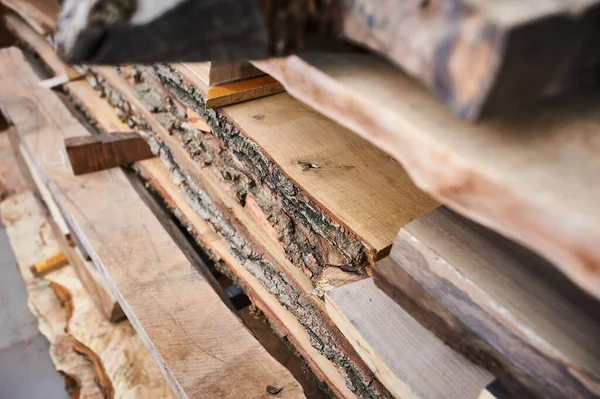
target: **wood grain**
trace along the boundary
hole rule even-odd
[[[348,388],[339,371],[329,360],[313,347],[304,328],[291,312],[284,307],[280,302],[261,285],[260,281],[249,272],[231,252],[227,243],[211,229],[210,224],[203,220],[200,216],[185,200],[180,190],[171,179],[168,168],[158,158],[137,163],[137,167],[152,188],[176,214],[181,215],[182,221],[206,250],[228,266],[240,279],[246,288],[253,302],[266,314],[270,321],[276,324],[279,332],[292,343],[298,352],[304,357],[319,380],[325,382],[329,388],[337,397],[350,398],[356,397]],[[85,114],[99,127],[105,131],[115,131],[124,130],[129,126],[120,120],[114,110],[105,99],[100,98],[87,82],[80,81],[64,85],[67,91]],[[202,122],[197,115],[188,110],[189,123],[195,126]]]
[[[395,396],[401,398],[477,398],[480,393],[493,378],[488,372],[475,366],[459,354],[448,347],[376,287],[371,278],[328,291],[326,298],[328,312],[378,377]]]
[[[600,9],[596,0],[524,3],[516,1],[508,2],[494,2],[475,0],[385,1],[358,0],[342,2],[344,27],[344,36],[386,57],[424,85],[460,117],[475,119],[486,115],[510,112],[529,107],[546,96],[566,91],[577,85],[595,84],[589,70],[598,67],[598,58],[594,49],[598,46],[598,24]]]
[[[565,274],[591,293],[600,296],[600,251],[597,243],[600,239],[600,214],[594,198],[600,198],[600,187],[595,183],[600,167],[595,155],[600,147],[599,125],[597,115],[598,95],[584,96],[546,104],[523,118],[492,119],[477,126],[459,121],[419,86],[388,65],[370,56],[340,57],[331,56],[306,61],[296,57],[256,64],[284,84],[290,93],[373,143],[399,160],[419,187],[465,215],[516,240],[555,262]]]
[[[66,255],[71,265],[84,285],[88,293],[108,320],[116,322],[126,317],[116,298],[112,293],[103,277],[99,274],[94,264],[89,260],[89,256],[80,239],[73,234],[55,200],[40,176],[27,150],[17,136],[15,146],[17,147],[14,153],[22,166],[21,172],[31,184],[31,189],[35,191],[48,210],[49,214],[48,221],[62,250]],[[67,237],[71,237],[78,249],[73,248]]]
[[[289,373],[270,357],[220,299],[210,286],[192,267],[130,185],[122,171],[111,170],[75,179],[67,174],[69,166],[61,152],[61,143],[65,138],[85,135],[85,130],[69,113],[63,104],[50,92],[37,87],[38,80],[17,49],[1,51],[0,93],[3,109],[9,114],[39,166],[52,181],[50,188],[61,201],[60,205],[72,220],[95,262],[119,299],[127,315],[177,395],[181,397],[267,397],[266,385],[283,387],[282,397],[302,397],[302,389]],[[102,200],[107,193],[111,193],[111,201]],[[204,304],[200,310],[197,303]]]
[[[463,351],[495,372],[513,378],[541,397],[595,397],[600,395],[600,352],[597,345],[600,328],[597,301],[585,295],[544,261],[513,243],[445,209],[441,208],[406,226],[400,233],[392,250],[391,258],[376,265],[374,272],[376,283],[420,321],[452,346]]]
[[[112,133],[92,136],[74,137],[65,140],[65,149],[69,158],[73,172],[76,176],[122,166],[146,159],[152,158],[155,156],[146,142],[138,133]]]
[[[33,193],[22,188],[0,203],[0,214],[28,294],[27,303],[30,311],[37,318],[39,331],[50,343],[49,355],[56,370],[65,376],[65,387],[70,395],[75,398],[103,399],[102,387],[98,386],[96,382],[96,373],[90,362],[82,356],[75,352],[73,345],[66,330],[68,322],[66,312],[45,279],[36,278],[26,265],[39,261],[45,256],[60,248],[53,238],[52,230],[46,222],[44,213]],[[18,185],[10,184],[12,188]],[[6,171],[4,164],[2,170]]]
[[[215,87],[210,87],[207,94],[205,104],[209,109],[222,107],[272,95],[286,91],[282,85],[276,80],[269,76],[264,76],[232,83],[230,83]]]
[[[320,352],[325,354],[339,366],[344,367],[350,386],[359,393],[382,395],[380,385],[373,380],[372,374],[326,314],[322,300],[313,294],[314,288],[309,278],[296,266],[289,261],[278,243],[268,236],[256,220],[227,192],[226,188],[211,171],[201,167],[169,132],[141,102],[127,81],[111,68],[94,68],[114,91],[113,96],[119,94],[132,112],[132,117],[143,120],[149,130],[155,133],[153,145],[159,148],[167,165],[186,200],[201,217],[209,222],[222,238],[227,241],[230,249],[251,273],[289,310],[298,318]]]

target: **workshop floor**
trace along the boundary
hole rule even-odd
[[[27,293],[19,272],[4,228],[0,222],[0,399],[68,399],[64,386],[64,380],[54,368],[48,352],[49,348],[47,340],[39,334],[36,320],[30,312],[27,306]]]

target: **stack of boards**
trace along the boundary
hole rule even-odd
[[[46,1],[3,0],[8,7],[7,26],[19,38],[26,55],[14,47],[0,51],[0,105],[13,126],[12,143],[56,219],[65,219],[62,236],[71,235],[84,259],[80,268],[98,276],[96,303],[103,309],[120,306],[177,397],[311,397],[305,385],[252,335],[228,305],[210,271],[198,272],[194,242],[211,260],[217,270],[235,282],[295,352],[325,393],[339,398],[475,398],[498,394],[488,386],[501,386],[507,397],[600,397],[600,316],[597,299],[600,295],[599,218],[594,202],[594,178],[600,171],[594,155],[600,141],[591,133],[599,127],[593,96],[542,107],[524,120],[505,117],[472,125],[453,116],[434,97],[394,68],[371,55],[299,57],[254,63],[284,85],[288,91],[249,65],[189,64],[74,68],[63,65],[46,39],[53,35],[55,16]],[[505,234],[554,261],[557,266],[459,214],[455,210]],[[124,156],[138,152],[138,145],[147,145],[156,158]],[[86,172],[75,176],[74,169],[88,160]],[[106,168],[107,152],[115,165]],[[430,194],[454,209],[439,204]]]

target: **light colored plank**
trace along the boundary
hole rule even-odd
[[[389,65],[370,56],[344,56],[313,59],[310,64],[297,57],[256,64],[285,84],[289,92],[378,146],[400,161],[420,188],[440,199],[458,211],[530,247],[559,265],[562,271],[588,291],[600,296],[600,212],[595,201],[600,197],[600,187],[596,182],[600,167],[596,155],[600,149],[597,96],[544,106],[521,119],[509,118],[490,120],[475,126],[457,120],[423,89]]]
[[[323,213],[333,215],[372,248],[375,254],[382,252],[389,247],[401,226],[437,207],[437,203],[415,187],[411,180],[399,164],[369,143],[285,94],[225,108],[223,112],[232,119],[244,134],[258,144],[261,148],[306,195],[314,199]]]
[[[213,231],[208,223],[186,202],[177,186],[172,181],[167,167],[158,159],[154,159],[136,163],[144,177],[172,209],[176,209],[186,220],[189,228],[193,230],[195,237],[201,241],[204,247],[213,252],[215,256],[225,262],[243,282],[253,301],[278,327],[307,361],[317,377],[326,383],[337,397],[354,398],[355,396],[348,388],[339,371],[331,361],[317,351],[312,345],[304,328],[292,313],[284,308],[275,297],[262,286],[259,280],[250,273],[232,254],[227,244],[218,234]],[[96,122],[100,128],[106,131],[122,131],[128,127],[117,116],[106,100],[100,98],[86,81],[69,83],[65,88],[82,108],[84,112]],[[191,112],[190,116],[190,123],[199,123],[193,119],[200,118]]]
[[[105,395],[110,398],[158,398],[171,399],[176,397],[146,348],[130,323],[126,321],[118,324],[110,323],[97,309],[72,268],[68,267],[45,276],[51,287],[67,311],[68,320],[67,331],[75,349],[90,360],[96,370],[97,379],[103,387]]]
[[[232,270],[245,286],[252,301],[278,328],[293,345],[296,350],[304,357],[319,380],[324,381],[337,398],[353,398],[357,397],[348,388],[337,367],[316,349],[312,345],[306,331],[295,316],[280,303],[274,295],[270,294],[257,278],[250,273],[231,252],[228,245],[192,207],[186,202],[177,186],[172,181],[167,168],[160,160],[152,160],[138,164],[143,175],[170,207],[178,211],[186,221],[189,229],[214,256],[224,262]]]
[[[182,184],[183,174],[189,175],[193,180],[193,189],[188,186],[181,186],[194,210],[211,223],[213,229],[219,231],[221,236],[227,240],[231,250],[238,254],[238,258],[250,272],[294,314],[320,343],[323,351],[340,366],[352,369],[354,388],[377,395],[380,388],[379,383],[374,382],[372,374],[334,324],[326,315],[323,301],[316,296],[310,279],[296,266],[287,259],[280,245],[271,237],[264,234],[264,230],[254,218],[228,192],[226,188],[211,172],[192,160],[191,156],[181,145],[178,140],[170,134],[142,104],[127,81],[111,68],[94,68],[114,91],[121,96],[136,117],[141,119],[157,135],[155,145],[164,145],[171,153],[168,165],[177,184]]]
[[[65,309],[63,308],[45,279],[39,279],[34,276],[26,265],[39,261],[45,256],[58,248],[57,242],[53,238],[52,230],[46,222],[44,214],[33,193],[25,190],[20,190],[11,197],[0,203],[0,214],[3,224],[6,229],[16,260],[28,294],[28,306],[32,313],[38,320],[38,328],[40,332],[48,341],[50,345],[49,353],[56,370],[64,374],[75,381],[75,385],[65,385],[76,397],[95,399],[104,398],[101,388],[96,383],[96,373],[90,362],[82,356],[76,353],[66,330],[68,321]]]
[[[103,312],[107,319],[115,322],[124,318],[125,316],[116,298],[111,292],[104,278],[100,276],[94,264],[86,260],[88,256],[83,254],[82,251],[86,253],[79,238],[73,235],[47,186],[43,183],[25,146],[22,143],[18,145],[18,153],[19,159],[23,160],[23,168],[22,173],[29,177],[36,187],[31,187],[40,195],[41,199],[50,212],[49,222],[60,245],[61,249],[66,255],[82,282],[100,310]],[[79,245],[78,249],[72,247],[71,242],[67,237],[69,237]]]
[[[326,294],[327,311],[377,376],[397,398],[440,398],[475,399],[493,378],[488,372],[475,366],[459,354],[448,347],[375,286],[372,279],[367,279],[332,290]]]
[[[11,117],[39,166],[51,180],[50,190],[71,219],[99,270],[110,283],[124,310],[178,397],[267,397],[266,385],[283,387],[282,397],[302,397],[302,389],[289,373],[270,357],[220,299],[209,284],[195,270],[131,186],[123,172],[119,170],[106,171],[79,178],[70,175],[61,142],[66,138],[87,134],[85,130],[52,93],[39,87],[37,78],[18,50],[10,49],[1,51],[0,88],[3,108]]]
[[[417,319],[451,344],[488,364],[498,366],[541,397],[589,397],[600,396],[600,349],[597,344],[600,328],[596,301],[588,297],[557,272],[546,262],[513,243],[445,209],[441,208],[406,226],[400,233],[392,250],[390,261],[382,262],[374,267],[375,282],[406,308],[413,301],[419,308],[410,311]],[[425,289],[425,293],[412,290],[402,273],[406,273]],[[443,309],[427,301],[427,297],[432,297]]]
[[[248,62],[236,63],[215,62],[211,62],[209,74],[207,82],[209,86],[216,86],[245,79],[254,78],[265,74]]]

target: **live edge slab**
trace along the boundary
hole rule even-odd
[[[460,121],[420,86],[388,64],[370,55],[351,56],[325,56],[302,59],[297,56],[254,64],[282,82],[289,93],[370,141],[400,161],[419,187],[461,213],[527,246],[553,262],[570,278],[590,293],[600,297],[600,212],[597,204],[600,194],[597,178],[600,174],[600,165],[597,155],[600,150],[600,96],[592,94],[546,103],[518,117],[492,118],[476,125]]]
[[[199,275],[131,185],[122,170],[105,171],[77,178],[73,176],[62,152],[64,138],[84,135],[88,132],[70,113],[58,98],[49,90],[39,87],[39,80],[19,50],[13,48],[0,51],[0,96],[3,110],[18,129],[23,141],[45,177],[49,189],[58,200],[58,204],[72,221],[90,254],[118,298],[127,316],[138,332],[176,394],[180,397],[231,397],[268,398],[267,386],[284,388],[280,395],[292,398],[303,397],[302,388],[289,372],[274,360],[227,307],[206,280]]]

